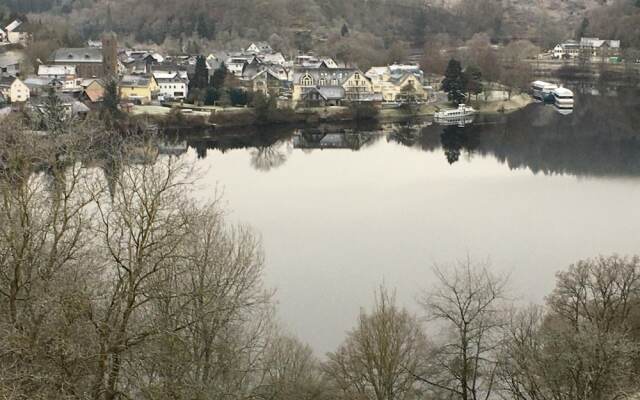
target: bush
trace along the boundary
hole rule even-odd
[[[239,88],[233,88],[229,90],[229,94],[230,102],[232,106],[245,106],[249,104],[250,100],[249,92],[247,90]]]

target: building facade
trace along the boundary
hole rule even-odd
[[[154,99],[156,99],[159,93],[159,87],[156,80],[153,76],[142,76],[130,75],[122,78],[118,86],[119,90],[120,99],[124,101],[128,101],[141,104],[149,104]]]
[[[175,99],[179,100],[184,99],[188,96],[188,84],[183,80],[177,76],[166,78],[156,78],[159,90],[159,95],[167,99]]]
[[[322,62],[319,65],[311,67],[294,67],[293,82],[292,103],[294,107],[300,104],[310,91],[318,92],[341,88],[344,92],[344,99],[340,99],[351,102],[373,101],[375,95],[371,80],[364,75],[360,70],[352,68],[330,68],[326,63]],[[337,90],[333,90],[332,93],[337,93]]]
[[[30,97],[30,93],[29,89],[20,79],[13,77],[7,77],[3,78],[0,78],[0,91],[4,97],[12,103],[20,103],[28,101]]]

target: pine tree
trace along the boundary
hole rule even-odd
[[[206,60],[204,56],[201,55],[196,58],[195,72],[193,77],[190,81],[190,90],[199,89],[203,90],[207,88],[209,80],[208,74],[208,70],[206,64]]]
[[[225,64],[223,62],[214,72],[210,80],[210,86],[219,90],[224,87],[228,71]]]
[[[69,114],[65,108],[57,94],[52,87],[49,87],[47,95],[40,109],[44,129],[52,135],[59,135],[64,133],[70,118]]]
[[[106,83],[105,87],[105,91],[102,103],[101,111],[101,115],[104,120],[105,117],[110,118],[116,118],[120,115],[120,111],[118,107],[119,103],[119,99],[118,86],[117,82],[113,78]]]
[[[349,29],[346,23],[342,25],[341,34],[343,37],[349,36]]]
[[[448,99],[454,103],[459,104],[464,102],[466,97],[465,94],[467,87],[466,80],[464,76],[460,62],[454,59],[451,59],[448,64],[445,74],[445,78],[442,82],[442,88],[444,92],[448,93]]]
[[[579,40],[583,37],[585,37],[590,23],[588,18],[584,17],[582,21],[576,32],[576,39]]]

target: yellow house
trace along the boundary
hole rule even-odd
[[[409,65],[394,65],[385,67],[372,67],[365,75],[372,80],[373,91],[381,94],[385,102],[407,102],[422,101],[426,99],[428,94],[424,88],[423,83],[423,73],[417,66]]]
[[[0,79],[0,92],[4,98],[8,99],[12,103],[17,103],[26,102],[30,97],[30,92],[28,87],[19,79],[15,77],[6,77]]]
[[[123,77],[119,84],[119,89],[120,99],[124,101],[134,102],[142,104],[146,104],[151,103],[152,99],[157,98],[159,91],[159,86],[156,80],[153,76],[142,76],[131,75]]]
[[[360,70],[352,68],[331,68],[323,62],[318,65],[298,67],[294,68],[293,81],[293,87],[292,100],[294,107],[301,102],[309,94],[313,92],[327,93],[331,93],[333,102],[352,101],[372,101],[376,99],[371,80],[364,75]],[[344,93],[343,97],[339,98],[333,98],[333,94],[339,93]]]
[[[354,70],[341,85],[345,91],[346,100],[360,101],[371,96],[373,93],[373,86],[371,80],[358,70]]]

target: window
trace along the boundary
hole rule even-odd
[[[308,74],[306,74],[301,80],[301,85],[304,86],[313,86],[313,78]]]

